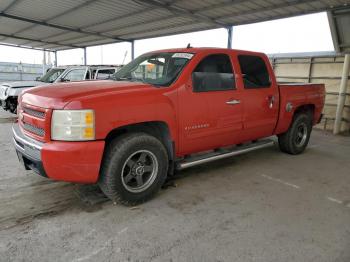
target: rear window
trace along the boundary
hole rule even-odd
[[[266,65],[264,61],[261,57],[257,56],[249,55],[239,55],[238,58],[241,70],[243,77],[244,86],[246,89],[265,88],[270,87],[271,82],[270,80],[270,76],[267,69]]]

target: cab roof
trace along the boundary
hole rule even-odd
[[[229,51],[234,53],[235,52],[236,52],[255,55],[258,54],[262,55],[261,54],[265,55],[264,53],[251,51],[235,49],[222,48],[210,47],[191,47],[187,48],[172,48],[170,49],[156,50],[149,53],[167,52],[171,52],[188,53],[193,53],[195,54],[205,52],[225,52]]]

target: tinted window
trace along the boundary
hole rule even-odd
[[[97,75],[94,77],[97,79],[108,79],[115,73],[115,69],[102,69],[97,71]]]
[[[64,78],[65,81],[80,81],[85,79],[85,75],[86,69],[74,69],[67,73],[67,74]]]
[[[38,80],[40,81],[48,83],[52,83],[66,70],[63,68],[59,68],[61,69],[51,69],[42,77]]]
[[[243,77],[244,85],[245,88],[260,88],[269,87],[270,85],[270,78],[266,65],[264,61],[261,57],[248,55],[239,55],[238,58]]]
[[[228,55],[224,54],[216,54],[205,57],[197,66],[193,72],[192,76],[193,84],[193,91],[196,92],[221,91],[235,89],[235,85],[234,76],[230,59]]]

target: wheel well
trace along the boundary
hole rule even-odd
[[[311,104],[306,104],[308,105],[303,105],[298,107],[294,112],[294,116],[295,116],[301,113],[306,113],[311,115],[313,121],[314,119],[315,105]]]
[[[173,143],[168,126],[165,122],[157,121],[151,122],[146,122],[134,124],[129,125],[120,127],[110,131],[105,140],[107,144],[112,140],[121,135],[126,133],[139,132],[143,132],[153,136],[160,140],[166,148],[170,160],[174,160],[174,147]]]

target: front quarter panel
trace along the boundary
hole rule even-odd
[[[153,87],[145,90],[132,90],[125,92],[106,95],[102,94],[91,97],[87,97],[78,101],[71,101],[64,109],[93,109],[95,112],[96,140],[104,140],[111,131],[124,126],[146,122],[157,121],[165,122],[169,128],[170,134],[173,140],[177,139],[176,124],[176,102],[176,90],[172,88],[157,88]]]

